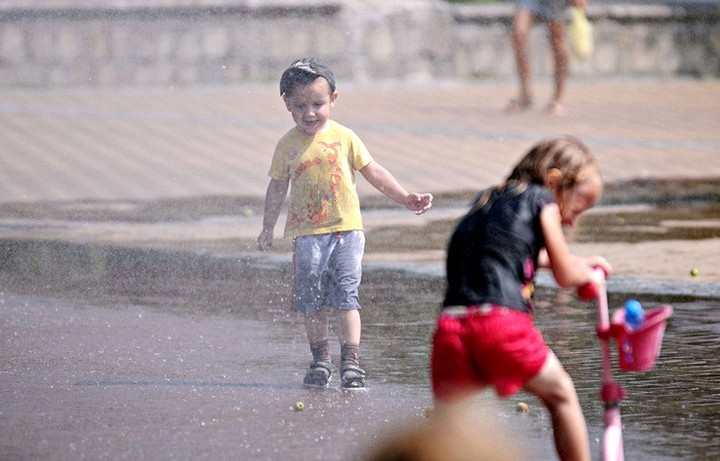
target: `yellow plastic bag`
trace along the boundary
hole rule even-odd
[[[592,25],[587,18],[584,9],[577,7],[573,8],[570,36],[571,48],[575,56],[580,60],[584,60],[592,54],[594,47],[594,43]]]

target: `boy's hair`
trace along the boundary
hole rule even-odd
[[[334,74],[331,68],[319,59],[312,57],[297,60],[290,65],[283,73],[280,80],[280,95],[291,95],[294,90],[299,86],[305,86],[311,83],[316,79],[320,77],[325,78],[330,87],[331,93],[335,92],[336,88],[336,84]]]
[[[561,188],[571,187],[588,179],[598,174],[597,164],[588,147],[580,140],[571,136],[543,139],[531,148],[526,155],[516,166],[507,179],[508,182],[521,182],[543,184],[546,173],[552,169],[557,169],[562,173]]]

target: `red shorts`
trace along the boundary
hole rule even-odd
[[[550,350],[529,314],[502,307],[485,305],[465,308],[453,308],[441,314],[434,334],[431,361],[431,377],[434,396],[439,400],[450,400],[489,385],[494,386],[499,397],[507,397],[517,392],[532,378],[539,373],[549,354]]]

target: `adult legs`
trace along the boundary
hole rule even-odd
[[[551,415],[554,432],[555,445],[560,459],[565,460],[590,460],[589,438],[586,424],[573,382],[555,355],[551,353],[542,368],[539,374],[532,379],[526,384],[525,389],[539,398],[547,407]]]
[[[534,20],[534,15],[528,10],[522,8],[518,8],[514,17],[512,33],[512,44],[515,55],[516,65],[519,81],[519,90],[516,99],[512,100],[508,107],[508,111],[515,111],[527,109],[532,105],[531,74],[528,51],[528,39]]]
[[[554,61],[554,83],[555,83],[553,96],[546,108],[548,112],[559,115],[563,114],[565,109],[564,102],[565,86],[569,71],[569,54],[566,36],[566,23],[560,20],[548,22],[548,30],[550,43]]]

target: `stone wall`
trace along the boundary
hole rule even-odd
[[[178,85],[276,81],[280,71],[295,58],[307,55],[323,56],[333,64],[339,77],[346,81],[505,78],[515,73],[509,34],[514,4],[467,5],[450,4],[437,0],[253,0],[5,0],[0,3],[0,87]],[[573,75],[600,77],[631,76],[720,76],[720,7],[716,5],[674,6],[650,5],[598,5],[590,6],[587,13],[594,24],[596,51],[586,62],[572,62]],[[543,26],[533,30],[532,45],[533,67],[536,73],[549,75],[552,65]]]
[[[594,54],[582,62],[574,60],[572,64],[572,74],[590,77],[643,76],[671,76],[720,77],[720,5],[700,4],[682,6],[652,5],[595,4],[591,3],[586,13],[593,24],[595,47]],[[512,6],[505,4],[498,5],[455,7],[454,12],[456,34],[454,44],[456,55],[454,62],[457,75],[485,77],[504,76],[513,71],[514,60],[507,37],[512,18]],[[552,61],[544,27],[538,25],[533,30],[530,42],[533,69],[548,76],[552,71]],[[477,46],[488,42],[491,46]]]

